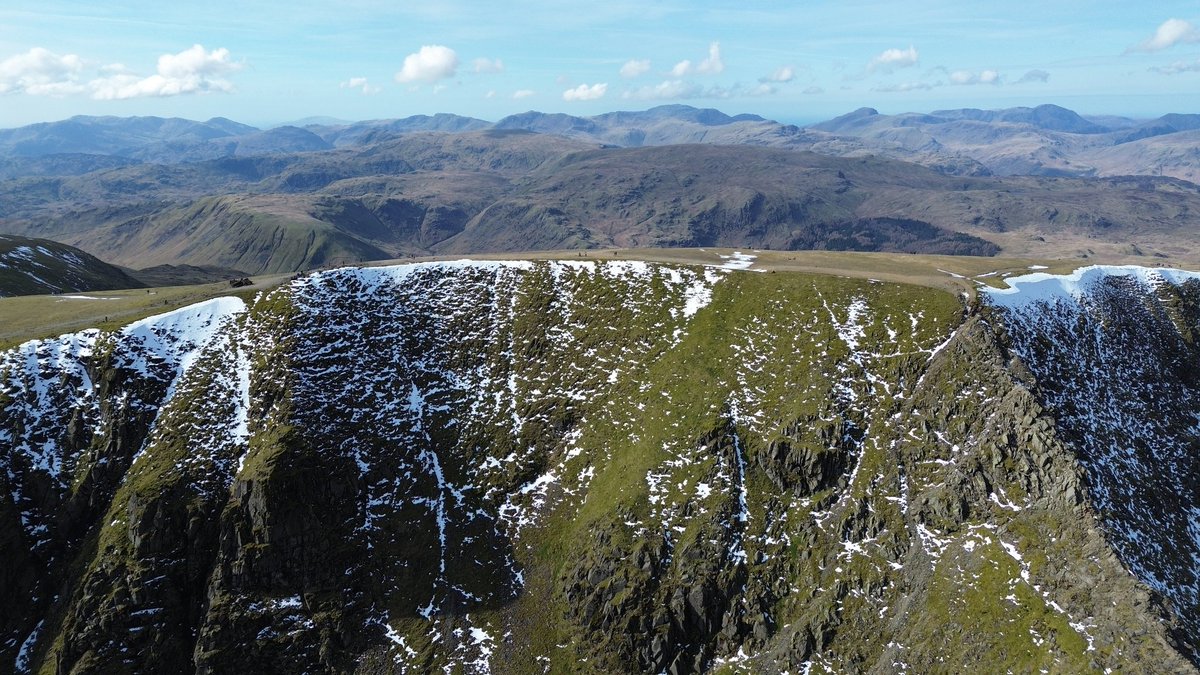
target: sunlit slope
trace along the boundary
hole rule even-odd
[[[109,332],[91,331],[23,345],[2,357],[3,495],[0,524],[10,574],[0,604],[0,658],[31,672],[231,671],[420,672],[446,667],[472,672],[898,671],[1192,669],[1194,598],[1164,593],[1160,580],[1190,584],[1190,568],[1132,554],[1112,537],[1122,519],[1104,501],[1123,476],[1095,477],[1093,457],[1057,393],[1070,381],[1037,349],[1039,330],[1007,305],[921,286],[788,272],[756,273],[747,255],[730,256],[709,267],[616,260],[453,262],[322,272],[253,298],[211,301]],[[1198,362],[1185,328],[1196,324],[1192,281],[1163,277],[1160,284],[1081,287],[1146,308],[1163,338],[1145,346],[1175,364]],[[1195,502],[1185,493],[1157,523],[1189,528]],[[1161,411],[1132,407],[1123,425]],[[1189,426],[1172,425],[1176,440],[1190,443]],[[1127,395],[1138,400],[1150,390],[1134,380]],[[1121,372],[1122,364],[1097,361],[1094,369]],[[1095,402],[1073,396],[1077,410]]]

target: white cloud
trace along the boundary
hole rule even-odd
[[[899,93],[915,91],[931,90],[938,85],[922,82],[908,82],[899,84],[874,87],[872,91],[884,93]]]
[[[504,65],[500,59],[477,58],[472,61],[472,66],[473,72],[483,74],[495,74],[504,72]]]
[[[949,73],[948,77],[950,84],[955,85],[1000,84],[999,73],[994,70],[984,70],[978,73],[965,70],[957,70]]]
[[[121,72],[89,82],[94,99],[111,100],[153,96],[163,97],[194,93],[229,92],[233,90],[233,84],[224,77],[243,68],[243,64],[232,61],[228,50],[222,47],[208,52],[202,45],[197,44],[176,54],[164,54],[158,58],[156,74],[143,78],[128,72]]]
[[[1200,72],[1200,60],[1190,62],[1182,61],[1178,61],[1166,66],[1156,67],[1150,69],[1153,71],[1164,74],[1171,75],[1189,72]]]
[[[775,94],[777,89],[769,83],[761,83],[749,88],[736,84],[728,87],[716,85],[706,87],[694,82],[671,78],[656,85],[648,85],[625,91],[621,98],[639,100],[675,100],[698,99],[728,99],[740,96],[763,96]]]
[[[674,100],[700,97],[704,90],[699,84],[677,80],[668,80],[656,85],[648,85],[624,92],[622,96],[627,99],[658,100]]]
[[[879,71],[889,73],[897,69],[913,66],[918,62],[918,53],[912,45],[907,49],[887,49],[871,59],[867,67],[868,72]]]
[[[677,63],[672,69],[669,74],[676,79],[691,75],[714,75],[722,73],[725,67],[721,56],[719,42],[711,42],[709,48],[709,56],[697,64],[693,64],[691,60],[684,60]]]
[[[1170,18],[1162,23],[1156,30],[1154,35],[1135,46],[1127,49],[1125,53],[1134,52],[1155,52],[1172,47],[1177,44],[1200,42],[1200,32],[1195,25],[1188,21],[1174,18]]]
[[[534,90],[526,89],[516,90],[512,95],[512,98],[516,100],[527,98],[532,96],[536,93]]]
[[[650,61],[644,59],[640,60],[636,59],[629,59],[621,68],[619,72],[620,76],[624,78],[635,78],[649,71],[651,67]]]
[[[575,88],[564,91],[562,97],[566,101],[587,101],[600,99],[606,94],[608,83],[598,83],[593,85],[581,84]]]
[[[788,64],[777,69],[770,75],[766,77],[760,78],[759,82],[773,82],[784,83],[792,81],[795,76],[795,71],[793,67]]]
[[[17,54],[0,62],[0,94],[19,93],[58,96],[81,92],[85,88],[77,80],[84,67],[84,61],[75,54],[59,55],[38,46],[23,54]]]
[[[456,53],[453,49],[440,45],[425,45],[417,52],[406,56],[402,68],[395,75],[395,81],[402,83],[433,83],[446,78],[453,77],[458,66],[458,58]]]
[[[498,93],[494,90],[489,90],[484,96],[485,99],[494,99],[497,94]]]
[[[1039,82],[1044,83],[1048,81],[1050,77],[1050,75],[1046,70],[1034,69],[1026,72],[1016,83],[1018,84],[1034,82]]]
[[[353,77],[346,81],[339,83],[339,88],[358,90],[365,95],[373,95],[382,92],[382,87],[370,84],[367,77]]]

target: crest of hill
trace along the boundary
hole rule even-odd
[[[1148,121],[1112,116],[1085,116],[1053,104],[992,110],[970,108],[886,115],[868,107],[804,128],[748,114],[728,115],[718,110],[674,104],[638,111],[620,111],[587,117],[530,111],[493,122],[451,114],[349,122],[310,120],[265,131],[222,118],[200,122],[150,117],[80,117],[0,131],[0,157],[35,157],[63,154],[109,155],[156,163],[196,162],[208,159],[319,151],[334,148],[371,146],[412,134],[434,132],[525,131],[570,138],[587,143],[631,147],[683,144],[753,145],[808,150],[836,156],[879,155],[922,164],[951,175],[1117,176],[1131,172],[1200,181],[1200,167],[1178,152],[1158,152],[1152,161],[1126,156],[1144,154],[1145,149],[1112,149],[1144,138],[1171,137],[1170,146],[1179,146],[1174,136],[1200,128],[1200,115],[1170,114]],[[20,174],[26,165],[9,165],[0,175],[77,175],[63,162],[30,166],[28,174]]]
[[[218,138],[258,132],[256,128],[241,124],[222,118],[214,118],[206,122],[198,122],[179,118],[92,116],[77,116],[63,121],[36,124],[14,129],[0,130],[0,152],[13,156],[38,156],[62,153],[79,153],[132,156],[154,145],[163,144],[198,143]]]
[[[80,250],[54,241],[0,234],[0,297],[52,293],[139,288],[145,286],[121,269]]]

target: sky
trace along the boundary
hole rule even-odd
[[[447,112],[490,120],[529,110],[586,115],[680,103],[802,124],[827,119],[867,105],[888,114],[968,107],[987,109],[1055,103],[1086,114],[1108,114],[1147,118],[1170,112],[1200,112],[1200,4],[1173,0],[1084,2],[1080,0],[945,0],[789,2],[774,0],[731,2],[628,0],[568,4],[549,0],[469,1],[464,0],[232,1],[176,2],[129,0],[115,3],[0,0],[0,129],[84,115],[152,115],[207,119],[218,115],[261,127],[315,117],[362,120]]]

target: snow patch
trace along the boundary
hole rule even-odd
[[[1181,285],[1189,281],[1200,280],[1200,273],[1171,268],[1152,268],[1131,265],[1123,266],[1096,265],[1078,268],[1068,275],[1058,275],[1040,272],[1007,278],[1008,288],[981,288],[980,291],[992,305],[1011,308],[1019,308],[1038,303],[1053,305],[1059,302],[1077,303],[1096,283],[1107,277],[1129,277],[1145,288],[1152,288],[1166,283]]]

